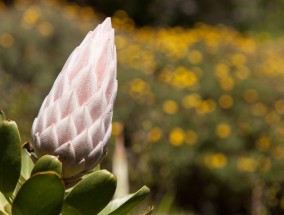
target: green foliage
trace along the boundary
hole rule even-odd
[[[59,176],[55,172],[49,171],[51,172],[41,172],[37,173],[25,182],[19,191],[13,203],[12,208],[12,215],[30,215],[34,214],[35,215],[39,214],[54,215],[59,214],[61,210],[64,197],[64,188],[63,183]]]
[[[33,169],[32,170],[31,175],[33,175],[40,172],[52,171],[58,174],[58,175],[62,175],[62,164],[57,157],[49,155],[44,155],[46,156],[42,156],[36,163]]]
[[[26,151],[27,155],[21,156],[20,136],[17,126],[15,122],[6,120],[4,113],[0,111],[0,165],[0,213],[6,215],[12,214],[15,215],[38,215],[42,214],[51,215],[66,214],[64,215],[82,214],[80,215],[96,214],[105,208],[111,200],[114,194],[116,187],[116,178],[112,174],[105,170],[100,170],[94,169],[94,172],[90,173],[83,177],[79,183],[73,185],[71,189],[65,191],[65,185],[62,176],[62,164],[56,156],[46,155],[38,159],[34,165],[30,161],[32,154]],[[132,196],[126,197],[125,201],[119,203],[119,210],[128,211],[144,199],[149,192],[148,188],[144,187]],[[26,143],[23,147],[27,147]],[[106,215],[111,213],[103,213]]]
[[[100,170],[91,174],[86,177],[73,188],[71,192],[67,195],[64,201],[62,213],[64,215],[71,215],[75,214],[82,215],[96,214],[102,210],[108,203],[112,198],[114,194],[116,187],[116,180],[114,176],[105,170]]]
[[[20,176],[21,164],[21,154],[20,137],[17,125],[14,121],[6,120],[4,113],[0,110],[0,190],[6,198],[10,198],[15,188],[17,183]]]
[[[150,190],[145,186],[144,186],[135,193],[133,194],[129,194],[129,195],[122,198],[116,199],[110,202],[98,215],[108,215],[106,214],[113,215],[123,215],[127,214],[138,204],[145,199],[145,197],[149,194]]]

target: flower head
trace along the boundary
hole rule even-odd
[[[96,166],[102,159],[106,152],[106,145],[111,135],[111,124],[113,112],[113,107],[117,91],[116,68],[117,64],[116,55],[116,48],[114,42],[114,30],[111,25],[111,21],[108,17],[104,22],[97,27],[94,31],[89,32],[80,45],[72,53],[55,81],[51,90],[45,99],[41,107],[38,115],[33,122],[32,131],[32,143],[35,153],[38,158],[46,154],[58,156],[63,164],[63,178],[67,180],[71,180],[79,177]]]

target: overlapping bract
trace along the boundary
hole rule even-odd
[[[117,65],[116,54],[116,48],[114,42],[114,30],[111,26],[111,20],[108,18],[93,31],[89,32],[80,45],[73,51],[56,80],[50,92],[43,102],[38,115],[33,124],[32,131],[33,147],[37,156],[40,157],[46,154],[57,155],[63,164],[63,177],[67,180],[71,180],[80,176],[97,165],[102,159],[106,152],[106,146],[111,134],[111,124],[113,112],[113,107],[116,96],[117,90],[116,69]]]

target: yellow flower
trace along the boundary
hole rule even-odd
[[[223,78],[228,76],[230,69],[226,64],[217,64],[214,72],[217,77],[219,78]]]
[[[161,128],[157,127],[153,127],[150,131],[148,136],[149,140],[149,141],[154,142],[156,142],[160,140],[162,136],[163,132]]]
[[[274,111],[270,111],[265,117],[265,119],[266,123],[271,124],[269,125],[276,123],[280,120],[279,115]]]
[[[166,100],[163,104],[163,108],[164,112],[171,115],[176,113],[178,109],[178,106],[176,102],[172,100]]]
[[[142,94],[146,92],[147,90],[148,92],[149,87],[147,83],[143,80],[138,78],[134,79],[130,82],[130,91],[133,93]]]
[[[198,107],[196,107],[196,110],[198,114],[203,114],[210,113],[214,111],[215,111],[216,107],[216,105],[215,101],[211,99],[209,99],[201,101]]]
[[[8,33],[3,33],[5,34],[0,35],[0,45],[5,48],[7,48],[11,47],[14,43],[14,39],[12,35]]]
[[[177,127],[175,128],[170,132],[169,139],[170,143],[175,146],[178,146],[182,145],[185,139],[185,133],[181,128]]]
[[[272,149],[272,153],[273,157],[277,160],[281,160],[284,159],[284,147],[280,146],[276,146]]]
[[[218,136],[221,138],[226,138],[231,135],[231,128],[228,124],[224,123],[219,123],[221,124],[218,124],[215,130],[215,132],[217,135]]]
[[[260,137],[256,142],[256,146],[258,150],[263,151],[267,151],[269,148],[271,144],[271,142],[269,138],[266,136],[264,135]]]
[[[41,22],[38,26],[38,30],[40,34],[47,37],[53,34],[54,30],[54,28],[52,24],[48,22],[44,21],[46,22]]]
[[[189,109],[190,108],[197,107],[200,103],[201,99],[199,95],[195,93],[194,94],[190,94],[185,96],[184,98],[183,96],[182,104],[184,107]]]
[[[267,114],[268,110],[267,106],[262,103],[258,102],[258,103],[252,105],[251,107],[251,111],[253,115],[261,117],[259,116],[263,116]]]
[[[197,81],[197,77],[196,76],[193,72],[188,70],[184,67],[179,67],[175,70],[173,71],[172,80],[168,83],[171,84],[173,87],[178,88],[182,88],[191,87],[195,85]]]
[[[231,61],[234,66],[239,67],[243,66],[246,62],[246,56],[242,54],[237,53],[239,54],[235,54],[231,57]]]
[[[274,105],[274,106],[276,110],[279,114],[284,114],[284,102],[281,100],[277,100]]]
[[[204,157],[204,161],[206,166],[209,168],[215,169],[214,168],[218,169],[223,168],[227,165],[228,161],[227,156],[225,154],[221,153],[213,153],[215,154],[211,154]]]
[[[199,64],[203,61],[202,60],[203,57],[201,52],[197,50],[192,50],[194,51],[189,52],[188,57],[189,62],[193,64]]]
[[[227,109],[231,107],[232,107],[233,103],[233,98],[229,95],[222,95],[219,99],[219,104],[221,108]]]
[[[247,103],[253,103],[257,101],[258,97],[258,92],[254,89],[249,89],[245,91],[243,95],[244,98]]]
[[[220,85],[222,89],[228,91],[232,90],[235,84],[235,82],[233,78],[228,76],[226,77],[222,77],[224,78],[220,79]]]
[[[35,6],[32,6],[28,8],[25,12],[23,18],[23,24],[28,26],[33,25],[36,23],[40,16],[40,12],[39,8]]]
[[[123,129],[123,127],[122,123],[115,121],[113,122],[112,123],[112,135],[114,136],[118,136],[122,133]]]
[[[237,168],[242,171],[249,172],[254,172],[256,168],[256,161],[254,159],[247,157],[241,157],[237,159]]]

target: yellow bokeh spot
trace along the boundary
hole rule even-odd
[[[245,91],[243,95],[243,97],[247,103],[253,103],[257,101],[258,97],[258,92],[254,89],[249,89]]]
[[[0,45],[5,48],[7,48],[11,47],[14,43],[14,38],[11,34],[7,33],[3,33],[5,34],[1,34],[0,37]]]
[[[115,38],[117,49],[122,49],[126,47],[127,46],[127,42],[126,38],[120,35],[117,35]]]
[[[214,72],[217,77],[219,78],[223,78],[227,76],[228,76],[230,69],[226,64],[217,64]]]
[[[175,128],[170,132],[169,139],[170,143],[175,146],[179,146],[182,145],[185,139],[185,133],[182,128],[177,127]]]
[[[197,50],[192,50],[194,51],[190,51],[188,55],[188,59],[190,63],[195,64],[199,64],[203,61],[202,60],[203,57],[201,52]]]
[[[229,95],[222,95],[219,99],[219,104],[221,108],[227,109],[232,107],[233,106],[233,102],[234,102],[232,97]]]
[[[54,28],[52,24],[48,22],[44,21],[46,22],[41,22],[38,26],[38,30],[41,35],[46,36],[47,36],[47,37],[52,35],[54,31]]]
[[[279,100],[275,102],[274,106],[276,110],[279,114],[284,114],[284,101],[280,100]]]
[[[175,114],[177,112],[178,108],[178,106],[176,102],[172,100],[166,100],[163,104],[163,109],[165,113],[170,114]]]
[[[191,87],[195,85],[197,81],[197,78],[195,74],[191,71],[190,71],[184,67],[179,67],[174,70],[172,76],[171,74],[171,78],[170,82],[167,83],[170,84],[174,87],[177,88],[182,88]]]
[[[211,99],[206,99],[208,100],[204,100],[199,103],[198,107],[196,107],[196,110],[198,114],[205,114],[210,113],[214,111],[215,111],[216,107],[216,105],[215,101]]]
[[[215,154],[211,154],[204,157],[204,159],[205,165],[209,168],[213,168],[214,170],[214,168],[218,169],[223,168],[227,165],[228,161],[227,156],[225,154],[221,153],[213,153]]]
[[[233,89],[235,84],[235,83],[234,79],[228,76],[226,77],[222,77],[224,78],[220,79],[220,85],[223,90],[229,91]]]
[[[198,137],[195,131],[191,130],[187,130],[186,133],[186,137],[185,142],[189,144],[190,145],[192,145],[196,143],[198,139]]]
[[[271,144],[271,142],[269,138],[266,136],[265,135],[261,136],[261,137],[257,139],[256,144],[257,149],[261,151],[267,151],[269,148]]]
[[[67,17],[71,19],[74,19],[78,17],[78,14],[80,10],[80,7],[78,5],[72,4],[73,5],[68,5],[64,7],[64,12]]]
[[[277,160],[281,160],[284,159],[284,147],[280,146],[276,146],[272,149],[272,153],[273,157]]]
[[[136,78],[137,79],[133,79],[130,83],[130,91],[134,93],[142,94],[146,92],[144,91],[148,91],[149,86],[148,85],[144,80]]]
[[[221,138],[226,138],[230,136],[231,134],[231,128],[228,124],[224,123],[219,123],[221,124],[218,124],[215,130],[216,135],[220,137]]]
[[[33,6],[30,7],[26,10],[24,14],[23,19],[24,24],[29,25],[34,25],[36,23],[40,16],[40,12],[38,8],[39,7]]]
[[[122,123],[114,121],[113,123],[112,121],[112,135],[115,136],[119,136],[123,131],[123,127]]]
[[[276,123],[280,120],[279,115],[274,111],[270,111],[265,117],[265,119],[266,123],[271,124],[269,125]]]
[[[157,127],[153,127],[150,131],[148,137],[149,141],[153,142],[157,142],[158,141],[161,139],[163,133],[161,128]]]
[[[271,167],[271,159],[269,157],[263,156],[259,158],[258,161],[258,165],[260,168],[260,169],[264,171],[268,171]]]
[[[246,62],[246,56],[242,54],[237,53],[239,54],[235,54],[231,57],[231,61],[234,66],[239,67],[243,66]]]
[[[253,115],[261,117],[262,116],[266,115],[268,111],[268,110],[267,106],[262,103],[258,102],[258,103],[252,105],[251,107],[251,111]]]
[[[201,102],[201,98],[200,95],[196,94],[188,94],[190,95],[185,95],[187,96],[183,97],[182,102],[182,104],[184,107],[190,109],[188,108],[193,108],[199,106],[200,102]]]
[[[251,72],[249,68],[245,66],[241,66],[243,67],[238,68],[235,73],[235,75],[238,79],[242,80],[246,79],[250,76]]]
[[[237,168],[242,171],[247,172],[254,172],[256,168],[256,161],[254,159],[247,157],[241,157],[237,159]]]

